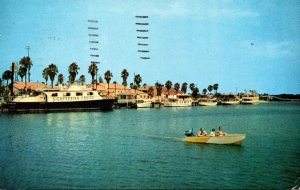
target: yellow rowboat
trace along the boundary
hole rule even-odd
[[[201,137],[195,136],[188,136],[183,139],[183,141],[190,143],[198,143],[215,144],[225,144],[240,145],[242,142],[246,137],[246,135],[244,134],[228,134],[224,136],[213,136],[215,137],[207,136],[199,136]]]

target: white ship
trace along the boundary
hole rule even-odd
[[[115,100],[106,97],[102,95],[100,91],[92,90],[88,89],[84,86],[74,84],[69,86],[65,89],[46,89],[38,90],[30,95],[23,95],[15,97],[13,100],[7,103],[9,111],[25,112],[62,111],[73,111],[96,110],[105,110],[112,109]]]
[[[192,106],[192,100],[190,95],[186,94],[180,94],[176,95],[176,96],[172,98],[168,98],[164,103],[164,107],[185,107]]]
[[[244,104],[258,104],[259,102],[259,95],[257,93],[253,92],[249,93],[247,93],[243,95],[242,94],[242,98],[241,103]]]

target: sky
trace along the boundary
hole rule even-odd
[[[170,79],[173,84],[186,82],[193,83],[199,88],[200,92],[209,85],[219,84],[219,92],[225,93],[255,90],[259,93],[277,94],[282,93],[300,94],[300,1],[296,0],[256,0],[129,0],[53,0],[49,1],[33,0],[0,0],[1,11],[0,16],[0,74],[10,68],[12,62],[19,62],[22,57],[27,55],[26,45],[31,47],[29,53],[33,63],[31,71],[31,82],[43,82],[42,70],[52,63],[56,64],[60,73],[68,77],[68,67],[72,62],[76,62],[80,68],[77,78],[82,74],[86,76],[86,81],[91,83],[91,77],[87,70],[92,61],[99,61],[99,73],[104,79],[104,73],[109,69],[113,74],[112,80],[122,84],[121,71],[126,68],[129,72],[128,83],[133,82],[134,74],[140,74],[142,78],[142,84],[154,85],[157,81],[163,84]],[[100,37],[91,37],[87,34],[95,32],[87,27],[98,27],[97,33]],[[148,22],[148,26],[136,26],[136,22]],[[148,34],[137,32],[138,29],[148,30]],[[147,15],[147,19],[136,18],[137,15]],[[136,39],[142,35],[147,35],[149,39]],[[138,43],[148,43],[148,47],[139,46]],[[99,58],[91,57],[90,54],[98,54]],[[91,23],[87,20],[98,20],[98,23]],[[150,50],[146,53],[138,52],[138,50]],[[151,59],[141,59],[140,56],[147,56]],[[98,45],[88,42],[98,40]],[[91,47],[98,47],[97,51],[90,50]]]

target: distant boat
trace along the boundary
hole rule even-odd
[[[242,98],[241,103],[244,104],[258,104],[259,102],[259,95],[257,93],[253,92],[249,93],[247,93],[242,95]]]
[[[134,95],[127,93],[129,94],[124,93],[122,94],[118,94],[117,97],[117,103],[119,107],[131,107],[136,104],[135,100]]]
[[[224,136],[212,136],[214,137],[208,136],[199,136],[201,137],[195,136],[187,136],[182,140],[189,143],[196,143],[213,144],[226,144],[235,145],[239,145],[245,140],[246,136],[245,134],[228,134]]]
[[[151,108],[153,104],[152,105],[152,100],[150,99],[136,99],[136,107],[139,108]]]
[[[199,99],[198,101],[198,105],[201,106],[216,106],[217,104],[218,103],[216,98],[211,97],[207,95],[203,96],[203,94]]]
[[[179,94],[174,97],[170,98],[168,98],[164,103],[164,107],[187,107],[192,106],[192,100],[190,95],[186,94]]]
[[[228,94],[230,95],[222,95],[219,100],[222,105],[235,105],[240,104],[240,100],[239,99],[236,95],[232,94]]]
[[[31,95],[23,95],[15,97],[13,100],[8,102],[7,104],[9,111],[22,112],[37,112],[60,111],[72,111],[95,110],[103,110],[112,109],[115,100],[104,97],[99,91],[87,89],[85,86],[73,84],[64,89],[46,89],[38,90]]]

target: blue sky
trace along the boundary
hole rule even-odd
[[[99,37],[98,51],[100,64],[99,69],[102,76],[106,70],[111,70],[114,76],[112,80],[121,83],[121,71],[126,68],[130,75],[127,81],[132,82],[134,72],[142,76],[142,83],[153,84],[157,81],[164,84],[168,80],[181,83],[194,83],[201,91],[210,84],[219,83],[219,92],[242,92],[246,90],[256,90],[260,93],[300,93],[300,0],[289,1],[221,0],[146,0],[53,0],[49,1],[33,0],[0,0],[1,11],[0,16],[0,73],[8,69],[13,61],[18,61],[27,54],[25,47],[30,46],[30,56],[33,61],[31,80],[40,82],[44,81],[41,74],[43,69],[52,63],[56,64],[59,70],[67,79],[68,73],[68,66],[73,62],[77,62],[80,68],[79,75],[84,74],[88,82],[92,81],[87,69],[91,60],[90,40],[88,27],[95,25],[87,22],[88,19],[98,19]],[[148,29],[148,47],[150,59],[145,61],[139,58],[142,54],[136,51],[141,48],[137,44],[142,41],[137,39],[136,29]],[[139,21],[135,15],[148,15],[149,26],[145,27],[138,27],[134,24]]]

